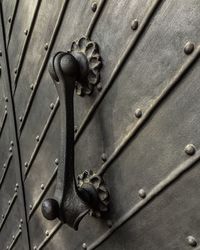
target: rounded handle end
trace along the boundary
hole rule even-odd
[[[50,199],[52,198],[44,200],[42,204],[42,208],[41,208],[43,216],[48,220],[53,220],[57,218],[58,218],[59,214],[59,206],[58,202],[54,199]]]

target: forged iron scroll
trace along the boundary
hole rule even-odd
[[[109,193],[104,183],[103,178],[90,172],[84,172],[79,178],[79,182],[77,186],[74,174],[74,110],[73,99],[75,87],[78,87],[78,94],[91,94],[95,85],[99,82],[99,78],[101,63],[101,59],[98,52],[97,44],[84,37],[72,44],[71,52],[59,52],[50,60],[49,67],[49,72],[54,82],[59,96],[61,113],[61,136],[60,163],[58,169],[56,188],[55,194],[53,199],[46,199],[42,204],[42,212],[45,218],[49,220],[53,220],[58,217],[62,223],[65,223],[76,230],[82,218],[91,211],[95,214],[107,211],[109,200]]]

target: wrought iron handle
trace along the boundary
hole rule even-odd
[[[93,87],[99,80],[99,73],[101,62],[96,43],[90,41],[86,38],[82,38],[78,41],[73,43],[70,52],[59,52],[49,61],[49,72],[58,92],[60,103],[61,125],[61,140],[60,157],[57,178],[56,188],[54,198],[46,199],[42,204],[42,213],[46,219],[51,220],[58,218],[64,223],[77,230],[80,221],[90,210],[94,215],[107,210],[108,206],[109,194],[106,188],[102,177],[95,174],[91,171],[86,171],[78,177],[78,184],[76,181],[74,171],[74,110],[73,99],[75,87],[76,87],[78,94],[91,94]]]

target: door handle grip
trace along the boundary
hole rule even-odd
[[[52,57],[49,63],[49,72],[56,87],[60,102],[61,126],[60,131],[61,135],[60,148],[59,165],[57,175],[56,189],[54,194],[54,198],[50,198],[43,201],[42,206],[42,212],[44,217],[49,220],[53,220],[57,218],[71,227],[77,230],[80,222],[83,217],[90,212],[97,215],[108,210],[109,194],[102,177],[95,174],[91,171],[84,171],[84,173],[78,176],[78,183],[75,178],[74,163],[74,90],[76,89],[79,94],[91,94],[94,85],[98,83],[99,79],[99,73],[101,66],[101,61],[96,43],[91,41],[86,38],[82,38],[72,44],[71,52],[58,52]]]

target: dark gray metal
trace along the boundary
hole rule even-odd
[[[101,66],[101,60],[98,49],[97,44],[84,37],[72,44],[71,51],[66,53],[62,52],[58,52],[51,60],[49,64],[49,71],[57,90],[60,101],[61,115],[61,132],[60,165],[58,168],[58,173],[56,189],[54,199],[46,199],[42,205],[42,212],[45,218],[52,220],[58,218],[65,223],[77,230],[80,222],[85,215],[91,210],[93,215],[108,211],[109,194],[106,188],[102,177],[95,174],[91,171],[90,172],[86,171],[78,177],[78,186],[76,183],[74,171],[74,111],[73,98],[75,86],[76,86],[78,95],[91,94],[95,85],[100,81],[99,73]]]
[[[0,43],[1,51],[0,64],[2,68],[0,83],[0,97],[1,101],[0,108],[1,125],[0,130],[0,164],[1,168],[0,187],[0,198],[1,196],[0,207],[1,218],[0,223],[0,249],[12,249],[15,247],[19,249],[28,250],[29,248],[29,241],[28,230],[25,217],[26,215],[23,190],[23,186],[21,177],[20,160],[18,142],[16,137],[15,118],[15,113],[13,107],[13,103],[11,91],[10,79],[9,64],[7,54],[7,45],[9,42],[9,36],[11,36],[12,27],[14,23],[18,1],[14,1],[10,4],[11,10],[6,10],[13,14],[11,19],[9,19],[12,22],[7,26],[4,22],[8,23],[8,19],[4,20],[3,12],[2,1],[0,4]],[[23,232],[19,227],[19,221],[23,221]],[[5,31],[6,26],[9,30]],[[20,226],[22,229],[22,224]]]
[[[27,250],[81,249],[116,250],[145,250],[200,249],[199,223],[200,157],[199,75],[200,69],[200,35],[198,31],[200,20],[200,0],[194,0],[148,0],[94,0],[90,1],[70,0],[52,1],[28,0],[1,0],[5,35],[0,36],[0,173],[0,211],[2,227],[0,234],[0,249]],[[49,57],[57,51],[65,51],[73,44],[73,50],[68,53],[77,59],[76,53],[86,53],[86,49],[91,40],[101,45],[100,53],[103,59],[103,65],[100,82],[98,75],[92,74],[90,78],[94,84],[88,85],[88,79],[82,84],[75,82],[75,93],[85,98],[74,95],[74,127],[69,124],[71,133],[75,140],[71,139],[74,152],[74,163],[69,167],[63,162],[64,154],[61,155],[61,142],[65,136],[61,136],[63,99],[59,96],[48,72],[47,64]],[[77,196],[77,210],[87,194],[91,194],[91,186],[94,187],[95,200],[101,201],[101,209],[107,208],[103,178],[108,186],[112,198],[109,205],[109,211],[99,218],[87,215],[81,222],[78,234],[59,220],[48,222],[41,213],[42,201],[54,196],[60,176],[64,176],[63,169],[67,172],[71,169],[77,179],[71,177],[75,192],[64,198]],[[62,189],[60,193],[65,195],[71,183],[60,178]],[[94,71],[97,60],[90,59],[91,46],[87,52],[87,60]],[[55,198],[46,205],[54,205],[59,214],[60,208]],[[101,215],[93,207],[92,215]],[[17,190],[17,197],[12,201],[14,190]],[[90,209],[91,201],[86,203],[86,208]],[[8,83],[12,84],[13,98]],[[100,193],[96,192],[97,187],[104,190]],[[8,67],[4,64],[8,54]],[[74,203],[68,200],[64,206],[69,202],[73,208]],[[30,248],[27,240],[30,233]],[[67,216],[69,211],[61,213]],[[77,40],[81,35],[85,38]],[[19,225],[20,218],[24,222]],[[16,129],[19,135],[16,139]],[[15,127],[15,114],[17,119]]]

